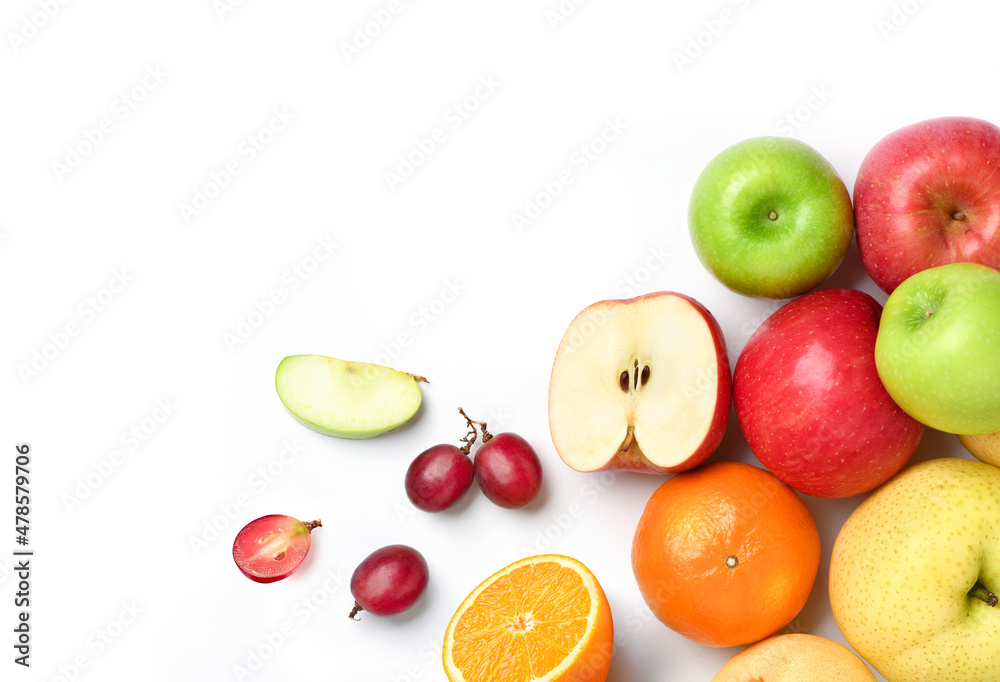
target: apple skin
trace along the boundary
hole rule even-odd
[[[975,118],[945,117],[925,121],[905,127],[883,138],[868,152],[859,169],[854,188],[857,240],[864,267],[879,287],[890,293],[907,278],[924,269],[953,262],[975,262],[1000,269],[1000,131],[996,125]]]
[[[853,648],[890,682],[1000,682],[1000,608],[973,594],[974,588],[1000,592],[1000,469],[968,459],[942,458],[910,466],[871,495],[851,514],[839,533],[831,555],[829,591],[832,611],[840,630]]]
[[[1000,272],[976,263],[953,263],[924,270],[906,280],[891,294],[886,302],[875,347],[875,361],[881,380],[898,405],[917,420],[935,429],[954,434],[984,434],[1000,430]]]
[[[847,497],[870,491],[893,476],[907,463],[920,441],[924,427],[898,407],[882,385],[876,369],[874,351],[882,307],[867,293],[850,289],[822,289],[792,300],[769,317],[748,340],[737,362],[734,377],[734,403],[741,428],[755,456],[782,481],[802,493],[825,498]]]
[[[968,435],[958,435],[957,438],[966,449],[975,457],[981,461],[994,466],[1000,467],[1000,431],[996,431],[988,434]]]
[[[818,680],[836,680],[840,682],[877,682],[875,678],[862,660],[842,644],[810,634],[786,634],[774,636],[752,645],[733,656],[713,678],[710,682],[750,682],[762,680],[769,682],[814,682]]]
[[[716,406],[710,425],[703,440],[688,458],[674,466],[664,467],[651,462],[642,452],[637,443],[626,449],[617,451],[604,465],[585,471],[628,471],[638,473],[658,475],[686,471],[704,462],[720,444],[727,428],[732,401],[732,377],[727,348],[722,330],[717,320],[707,308],[694,298],[677,292],[663,291],[649,293],[628,299],[606,300],[592,304],[578,314],[576,318],[609,305],[632,305],[644,299],[662,296],[672,296],[685,300],[702,316],[710,331],[717,359],[717,374],[719,378],[716,394]],[[560,452],[558,444],[554,442],[557,452],[567,465],[579,471],[565,453]],[[553,364],[553,376],[559,359],[559,352]],[[552,427],[550,410],[550,432]],[[551,380],[550,376],[550,401],[551,397]]]
[[[692,192],[689,208],[689,228],[694,248],[700,260],[724,285],[741,294],[771,298],[789,298],[814,288],[827,278],[842,261],[849,247],[854,231],[854,214],[847,188],[827,160],[805,143],[789,138],[759,137],[745,140],[726,149],[710,161],[697,180]]]

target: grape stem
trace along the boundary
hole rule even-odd
[[[488,431],[486,422],[477,421],[470,419],[461,406],[458,410],[462,416],[466,419],[470,432],[460,441],[466,444],[460,449],[465,455],[469,455],[474,444],[478,436],[475,425],[479,425],[482,435],[482,442],[485,444],[494,437]]]
[[[307,529],[311,532],[314,529],[323,525],[320,519],[317,520],[310,522],[304,524]]]
[[[354,606],[351,611],[349,615],[350,620],[359,621],[361,620],[355,616],[360,612],[364,610],[356,600]]]
[[[422,383],[429,383],[428,379],[422,376],[418,375],[411,374],[410,376],[412,377],[415,382]]]

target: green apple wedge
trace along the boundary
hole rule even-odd
[[[850,245],[854,231],[854,213],[847,188],[830,163],[809,145],[793,139],[772,137],[758,137],[742,141],[726,149],[710,161],[697,180],[690,199],[688,220],[693,246],[702,263],[726,286],[740,294],[771,298],[789,298],[814,288],[827,278],[842,261]]]
[[[1000,589],[1000,469],[968,459],[946,458],[923,462],[904,470],[866,499],[845,522],[835,543],[831,557],[829,591],[833,616],[847,641],[890,682],[1000,682],[1000,607],[996,596]]]
[[[290,414],[300,423],[322,434],[350,439],[368,439],[394,429],[410,420],[418,410],[422,399],[419,382],[426,382],[424,378],[371,363],[345,361],[320,355],[293,355],[283,359],[277,368],[275,382],[278,396]]]
[[[885,304],[875,345],[875,362],[880,379],[893,400],[906,412],[925,425],[945,432],[959,434],[985,434],[1000,430],[1000,272],[976,263],[953,263],[924,270],[908,278],[894,290]]]

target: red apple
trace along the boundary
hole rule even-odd
[[[867,154],[860,167],[854,190],[857,241],[864,266],[877,285],[890,294],[905,278],[925,269],[954,262],[976,262],[1000,270],[1000,127],[975,118],[947,117],[925,121],[903,128],[880,140]]]
[[[867,492],[889,479],[906,464],[919,443],[924,427],[898,407],[879,380],[873,355],[882,307],[867,293],[841,288],[820,290],[792,300],[769,317],[750,338],[737,361],[733,389],[737,419],[752,450],[759,460],[785,483],[803,493],[820,497],[845,497]]]
[[[553,443],[562,460],[576,471],[625,470],[659,474],[686,470],[704,461],[717,448],[728,423],[731,401],[731,372],[725,342],[717,321],[705,307],[688,296],[671,292],[662,292],[631,299],[602,301],[589,306],[573,319],[558,349],[551,374],[549,396],[549,423]]]

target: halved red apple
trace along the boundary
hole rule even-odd
[[[549,389],[549,426],[554,445],[562,460],[576,471],[627,470],[658,474],[688,470],[704,461],[719,445],[728,422],[731,400],[731,371],[722,331],[712,314],[693,298],[674,292],[658,292],[631,299],[601,301],[586,308],[571,323],[556,354]]]

